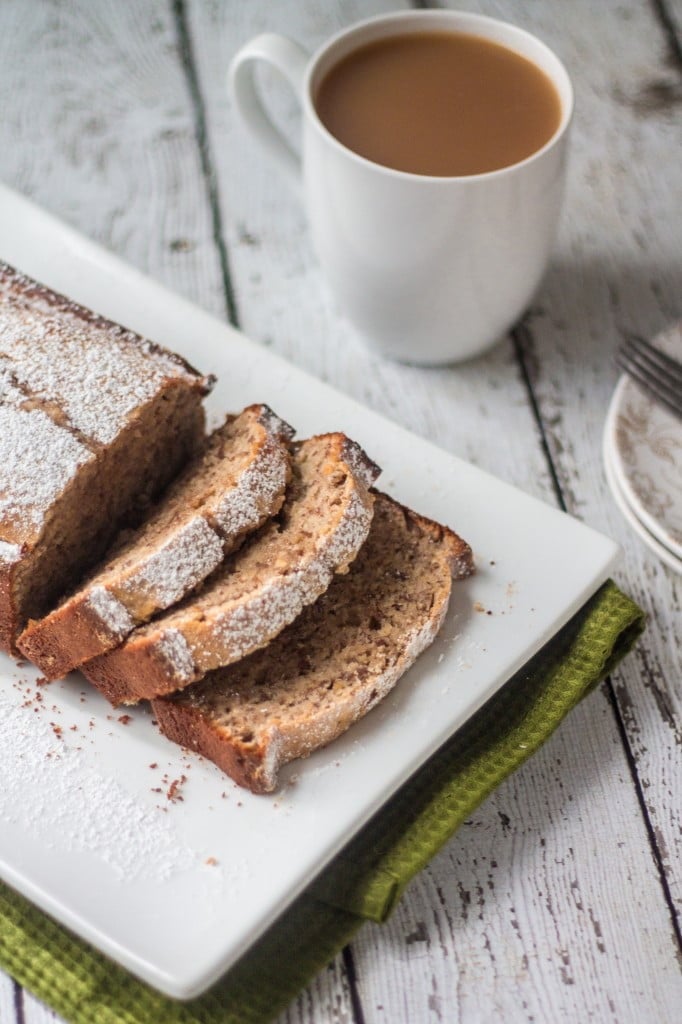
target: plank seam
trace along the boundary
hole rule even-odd
[[[185,0],[172,0],[172,12],[178,40],[180,57],[195,118],[195,134],[209,206],[212,225],[212,236],[218,252],[222,284],[228,320],[235,328],[241,326],[230,268],[227,248],[224,237],[219,191],[207,126],[206,107],[200,84],[186,9]]]
[[[614,715],[624,748],[640,806],[644,819],[652,852],[670,914],[673,932],[679,947],[682,952],[682,929],[675,905],[665,869],[663,859],[646,806],[643,789],[636,770],[636,762],[631,747],[611,677],[605,680],[605,689],[613,709]]]
[[[342,951],[342,956],[349,986],[349,992],[354,1021],[354,1024],[366,1024],[357,981],[357,976],[354,958],[351,948],[347,944]]]
[[[512,329],[511,336],[517,361],[536,425],[539,432],[541,447],[547,463],[552,485],[558,505],[564,513],[568,511],[563,495],[563,491],[553,459],[541,412],[535,394],[525,355],[524,344],[524,338],[530,339],[531,333],[527,325],[522,322]]]
[[[611,676],[607,676],[603,685],[610,703],[643,819],[652,855],[656,865],[662,890],[671,920],[673,932],[679,948],[682,952],[682,930],[663,862],[663,858],[646,804],[643,787],[637,771],[637,766]],[[538,400],[536,397],[526,356],[524,341],[530,341],[532,334],[527,324],[520,323],[510,332],[521,375],[541,440],[541,446],[547,460],[549,470],[559,506],[563,511],[568,512],[561,485],[550,447]]]
[[[23,990],[19,983],[13,980],[15,1018],[16,1024],[25,1024],[25,1020],[23,996]]]
[[[682,42],[679,37],[675,23],[668,10],[666,0],[651,0],[651,4],[654,14],[660,25],[666,37],[672,61],[677,65],[678,69],[682,69]]]

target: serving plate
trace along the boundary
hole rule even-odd
[[[655,536],[638,517],[625,492],[621,487],[620,478],[614,464],[613,449],[610,428],[614,405],[612,404],[608,418],[603,440],[602,453],[606,480],[615,502],[621,513],[630,526],[647,547],[652,551],[668,566],[678,574],[682,574],[682,559],[678,557]]]
[[[54,917],[145,981],[176,998],[190,998],[204,990],[244,952],[401,784],[562,626],[607,577],[618,554],[613,541],[411,434],[299,370],[119,260],[18,195],[0,185],[0,257],[52,287],[175,350],[219,379],[208,405],[215,416],[263,400],[298,428],[299,435],[340,428],[357,439],[384,469],[380,485],[406,504],[455,528],[472,544],[479,568],[476,577],[456,585],[447,620],[435,643],[380,706],[330,747],[284,769],[280,792],[263,798],[240,790],[211,764],[183,752],[159,735],[146,708],[116,713],[76,675],[47,687],[37,686],[34,671],[0,657],[0,877]]]
[[[623,374],[610,404],[605,427],[605,444],[609,451],[610,470],[624,499],[645,530],[679,562],[682,558],[682,421],[666,408],[655,401],[629,375]],[[661,350],[682,363],[682,320],[658,335],[652,343]]]

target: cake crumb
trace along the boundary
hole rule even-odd
[[[181,788],[187,780],[187,777],[183,774],[177,779],[172,780],[166,793],[166,796],[169,801],[174,802],[183,801],[183,797],[180,791]]]

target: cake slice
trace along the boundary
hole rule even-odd
[[[16,636],[28,619],[39,617],[96,562],[121,527],[139,519],[143,510],[198,448],[204,431],[203,397],[211,383],[177,356],[72,302],[0,262],[0,649],[14,651]]]
[[[215,671],[177,695],[155,700],[152,707],[161,731],[172,740],[209,758],[241,785],[259,794],[275,789],[280,767],[329,743],[378,703],[435,637],[447,611],[452,578],[459,579],[474,571],[470,547],[450,530],[407,510],[383,494],[377,494],[370,535],[347,575],[334,580],[325,594],[268,646],[235,665]]]
[[[325,591],[336,572],[345,572],[366,539],[372,518],[373,498],[369,489],[379,470],[358,446],[341,433],[316,436],[293,446],[292,478],[281,513],[225,562],[196,596],[185,600],[180,606],[132,633],[120,647],[83,665],[84,674],[113,704],[130,703],[179,690],[216,668],[233,663],[265,645]]]
[[[288,442],[294,432],[265,405],[254,405],[228,420],[208,438],[203,450],[172,484],[145,523],[122,543],[85,585],[44,618],[32,621],[18,639],[18,649],[39,667],[48,681],[115,647],[139,624],[179,601],[197,587],[245,537],[278,511],[282,504],[289,473]]]

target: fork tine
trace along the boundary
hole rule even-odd
[[[638,356],[641,360],[646,362],[667,374],[682,386],[682,364],[666,353],[658,349],[645,339],[636,335],[628,335],[622,347],[630,354]]]
[[[623,370],[657,400],[682,419],[682,394],[678,388],[654,376],[647,370],[627,356],[623,350],[619,350],[616,357],[617,364]]]
[[[671,397],[682,399],[682,379],[678,380],[672,376],[669,372],[662,369],[655,363],[647,359],[637,351],[625,348],[621,351],[624,359],[632,366],[638,367],[642,374],[659,384],[662,390],[670,393]]]
[[[623,347],[616,352],[615,360],[626,373],[637,370],[641,376],[646,378],[664,390],[670,392],[671,396],[675,398],[682,396],[682,392],[675,381],[667,374],[640,356],[638,352],[634,352],[630,349]]]

